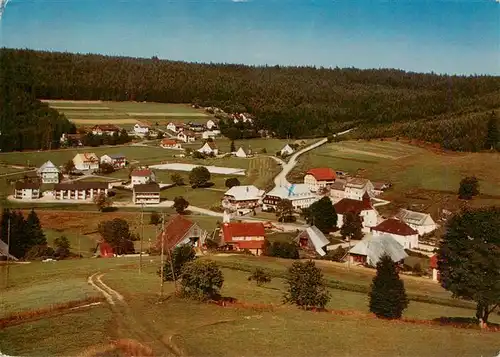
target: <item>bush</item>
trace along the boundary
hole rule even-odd
[[[181,274],[181,290],[182,296],[191,298],[203,301],[211,299],[216,299],[220,297],[220,290],[222,287],[224,280],[222,272],[214,261],[208,260],[198,260],[187,263],[183,268]]]
[[[32,247],[31,247],[26,254],[25,259],[28,260],[43,259],[55,256],[54,255],[54,249],[45,245],[36,245]]]
[[[202,153],[198,151],[193,151],[192,153],[192,157],[195,159],[205,159],[206,156]]]
[[[248,278],[248,281],[254,281],[256,282],[258,286],[271,282],[271,276],[264,270],[260,268],[256,268]]]
[[[163,270],[163,277],[164,281],[173,281],[174,279],[173,274],[175,274],[175,280],[178,280],[180,278],[182,269],[184,265],[194,260],[196,256],[193,247],[189,244],[184,244],[175,248],[172,253],[172,263],[168,262],[164,265]],[[161,272],[159,270],[157,274],[161,276]],[[174,271],[172,274],[172,266]]]
[[[297,244],[289,242],[282,242],[278,241],[271,244],[267,241],[264,246],[263,254],[267,256],[282,258],[289,259],[299,259],[299,252]]]
[[[235,186],[240,186],[240,180],[239,182],[238,178],[229,178],[225,180],[225,185],[227,188],[231,188]]]
[[[161,223],[162,219],[161,215],[160,214],[156,212],[152,212],[150,216],[150,224],[155,226]]]
[[[286,281],[288,287],[286,292],[284,295],[284,303],[292,303],[302,308],[308,309],[313,307],[324,308],[328,302],[330,298],[329,292],[326,288],[322,273],[320,269],[316,267],[314,261],[310,260],[305,262],[294,262],[288,270]]]
[[[348,249],[340,246],[333,250],[327,251],[327,253],[325,257],[323,258],[325,259],[337,262],[341,262],[342,260],[346,255],[348,251]]]

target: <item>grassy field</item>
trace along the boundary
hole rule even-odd
[[[9,290],[8,303],[37,285],[40,293],[44,290],[51,290],[50,281],[69,279],[66,285],[81,288],[75,282],[97,271],[105,272],[104,282],[124,295],[127,305],[112,312],[104,306],[81,312],[30,322],[0,330],[0,350],[8,354],[37,355],[74,354],[113,338],[147,339],[138,341],[154,349],[156,355],[168,355],[166,347],[174,345],[187,355],[220,356],[290,356],[321,355],[350,356],[424,356],[429,355],[450,356],[493,356],[498,352],[497,333],[405,322],[393,322],[376,319],[367,314],[367,296],[356,292],[330,289],[331,300],[328,306],[333,312],[323,313],[306,312],[280,303],[285,286],[280,278],[274,278],[270,284],[260,287],[247,280],[248,272],[229,267],[242,261],[251,268],[257,266],[284,271],[289,262],[275,259],[264,259],[236,256],[212,256],[222,267],[225,280],[222,293],[248,305],[225,308],[172,298],[158,304],[159,283],[157,274],[158,256],[146,260],[142,275],[138,274],[137,259],[129,258],[99,259],[86,259],[78,261],[64,261],[51,264],[35,263],[13,267],[11,273],[13,285]],[[404,318],[431,319],[442,317],[472,317],[475,310],[411,301]],[[341,272],[341,267],[326,267],[321,265],[326,279],[356,280],[359,284],[368,285],[372,275],[366,269]],[[432,296],[440,296],[439,290],[446,294],[437,284],[421,279],[405,277],[405,284],[410,293],[427,293],[432,290]],[[165,283],[165,294],[173,292],[172,283]],[[498,316],[494,315],[491,322],[499,322]],[[31,335],[29,339],[21,338],[27,334]],[[58,336],[57,342],[53,339],[54,335]]]

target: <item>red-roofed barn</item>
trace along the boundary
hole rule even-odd
[[[259,222],[232,222],[230,223],[224,223],[222,227],[222,238],[224,243],[229,249],[238,251],[248,249],[252,254],[257,255],[262,254],[265,238],[265,229],[263,223]]]
[[[374,235],[380,235],[387,234],[391,236],[402,245],[405,249],[409,249],[418,248],[419,241],[418,238],[418,232],[406,224],[406,223],[394,218],[390,218],[382,222],[375,227],[371,228]]]
[[[155,248],[161,251],[162,241],[163,239],[163,245],[164,251],[171,250],[180,245],[188,243],[198,247],[202,246],[203,231],[196,223],[180,215],[175,215],[165,224],[164,229],[157,237]]]
[[[330,168],[315,168],[308,170],[304,178],[304,184],[307,184],[312,192],[317,192],[320,188],[325,187],[335,182],[336,178],[336,174],[334,170]]]

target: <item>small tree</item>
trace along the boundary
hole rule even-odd
[[[107,208],[111,206],[111,202],[109,198],[107,197],[105,193],[102,192],[95,196],[93,200],[97,207],[99,211],[103,211]]]
[[[359,240],[363,238],[362,227],[363,226],[362,222],[362,218],[357,213],[351,212],[347,212],[344,216],[343,220],[343,224],[340,230],[341,235],[343,239],[347,239],[352,240],[352,239]]]
[[[196,150],[192,152],[192,157],[195,159],[205,159],[205,154]]]
[[[54,240],[55,254],[55,256],[60,258],[63,259],[69,256],[70,254],[70,243],[67,237],[65,236],[60,236]]]
[[[69,160],[63,165],[63,169],[66,174],[70,174],[75,170],[75,166],[73,160]]]
[[[403,311],[408,307],[408,298],[407,298],[403,281],[399,277],[396,265],[388,255],[384,254],[377,264],[377,271],[376,275],[373,279],[369,296],[370,301],[369,306],[370,311],[380,318],[397,319],[401,318]]]
[[[315,202],[308,208],[304,210],[304,215],[308,224],[317,226],[316,227],[324,233],[328,233],[336,226],[337,222],[337,215],[334,207],[331,200],[328,197],[324,197],[319,200]]]
[[[473,196],[475,196],[479,194],[479,183],[476,177],[472,176],[473,177],[465,177],[465,178],[461,180],[459,189],[458,194],[460,199],[469,200],[473,198]]]
[[[260,268],[256,268],[248,278],[248,281],[255,281],[257,284],[257,286],[261,286],[264,284],[271,282],[271,276],[264,270]]]
[[[316,267],[314,261],[310,260],[305,262],[294,262],[288,270],[288,275],[286,279],[286,284],[288,285],[286,293],[284,295],[284,303],[292,303],[304,309],[315,307],[324,308],[330,299],[330,295],[325,286],[322,273],[320,269]]]
[[[150,218],[150,224],[155,226],[161,223],[162,219],[162,218],[159,213],[158,213],[155,211],[151,213]]]
[[[164,134],[163,131],[158,131],[157,137],[155,138],[159,139],[163,139],[164,138]]]
[[[240,186],[240,180],[239,182],[238,178],[229,178],[225,180],[225,185],[227,188],[231,188],[235,186]]]
[[[134,246],[131,237],[130,228],[128,222],[120,218],[116,218],[112,220],[104,221],[100,222],[98,226],[98,231],[106,242],[110,244],[115,252],[118,254],[134,253]]]
[[[183,177],[179,174],[177,173],[173,173],[170,178],[173,184],[177,186],[182,186],[184,185],[184,181]]]
[[[217,299],[220,295],[220,289],[222,288],[224,280],[222,272],[214,261],[208,260],[196,260],[186,264],[181,271],[181,291],[183,296],[201,300]]]
[[[276,241],[271,244],[266,240],[264,244],[263,251],[263,255],[269,256],[287,259],[299,259],[299,254],[298,247],[296,243],[290,242]]]
[[[105,162],[100,164],[99,169],[100,173],[105,174],[110,174],[114,172],[115,170],[115,168],[110,164]]]
[[[234,141],[235,140],[231,141],[230,148],[230,152],[235,152],[236,150]]]
[[[494,112],[493,111],[487,125],[487,135],[486,139],[485,148],[489,150],[497,150],[499,147],[500,137],[500,133],[498,127],[498,120]]]
[[[39,219],[35,210],[33,208],[28,215],[26,222],[26,228],[28,232],[29,245],[47,245],[47,241]]]
[[[189,202],[181,196],[179,196],[174,198],[174,202],[173,206],[178,214],[184,214],[185,210],[188,208],[189,204]]]
[[[189,181],[193,188],[194,187],[201,187],[205,186],[210,179],[211,177],[210,173],[206,167],[204,166],[199,166],[192,169],[189,175]]]
[[[194,260],[196,256],[195,252],[193,248],[190,244],[184,244],[176,247],[173,251],[171,257],[172,261],[165,264],[163,268],[163,277],[164,281],[173,281],[174,279],[173,274],[175,275],[175,280],[180,279],[181,271],[185,264]],[[157,273],[161,276],[160,272]],[[172,266],[173,268],[173,273],[172,272]]]
[[[294,217],[294,209],[292,201],[287,199],[281,199],[276,206],[276,216],[279,222],[289,222],[293,221]]]

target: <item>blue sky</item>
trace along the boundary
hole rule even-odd
[[[329,67],[398,68],[412,71],[463,74],[500,74],[500,3],[493,0],[404,0],[393,1],[345,0],[255,0],[240,1],[223,0],[10,0],[0,23],[0,45],[8,47],[147,57],[156,56],[166,59],[201,62],[219,62],[252,64],[313,65]]]

